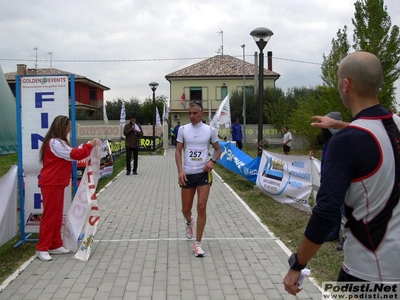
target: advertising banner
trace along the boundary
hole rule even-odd
[[[263,151],[260,163],[256,185],[265,193],[272,198],[282,203],[293,206],[308,213],[311,212],[311,208],[309,204],[309,199],[312,189],[312,181],[311,164],[312,162],[308,156],[304,156],[286,155]]]
[[[230,142],[225,142],[219,141],[222,153],[218,161],[221,165],[230,170],[246,178],[250,181],[255,183],[257,178],[258,171],[260,162],[260,157],[254,158],[249,156],[234,145]]]
[[[54,118],[59,115],[69,115],[69,107],[68,86],[69,80],[68,76],[49,76],[27,75],[21,77],[21,97],[20,101],[21,105],[20,109],[21,119],[21,136],[19,136],[22,147],[22,166],[25,179],[25,198],[24,207],[25,211],[24,216],[25,232],[38,232],[40,219],[42,214],[42,201],[40,189],[38,185],[38,177],[40,172],[41,166],[39,162],[39,151],[43,140]],[[69,206],[71,202],[71,189],[69,185],[65,190],[64,212],[68,211]]]

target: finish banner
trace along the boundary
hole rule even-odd
[[[41,191],[38,185],[38,178],[42,165],[39,161],[39,151],[45,136],[49,129],[51,124],[56,116],[61,115],[69,116],[68,91],[69,76],[61,76],[25,75],[21,77],[21,94],[20,99],[21,105],[18,112],[21,118],[20,127],[19,144],[22,148],[21,158],[22,166],[21,175],[23,171],[24,181],[24,200],[23,211],[24,221],[24,232],[38,232],[41,217],[43,212]],[[64,212],[67,211],[71,202],[71,185],[65,189],[64,202]]]
[[[97,200],[96,190],[100,174],[100,164],[102,149],[102,142],[98,139],[96,139],[96,146],[92,149],[91,154],[86,160],[86,167],[79,186],[69,210],[68,210],[64,232],[63,240],[65,247],[73,251],[77,251],[74,257],[81,260],[87,261],[89,258],[94,236],[96,232],[100,215]],[[82,244],[78,247],[79,240]],[[84,227],[84,236],[82,233]]]
[[[304,156],[286,155],[263,151],[260,163],[256,185],[264,192],[273,199],[282,203],[287,204],[309,213],[312,211],[308,200],[312,190],[313,183],[311,166],[312,162],[308,156]]]

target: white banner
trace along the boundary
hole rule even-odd
[[[125,126],[126,122],[126,117],[125,104],[125,100],[122,100],[122,105],[120,115],[120,126]]]
[[[257,187],[259,188],[269,196],[274,199],[284,204],[288,204],[306,212],[311,212],[311,208],[308,200],[310,196],[312,187],[311,161],[309,156],[302,156],[286,155],[263,151],[256,182]]]
[[[157,126],[161,126],[162,125],[161,122],[160,116],[159,114],[158,107],[156,107],[156,124]]]
[[[5,176],[0,178],[0,189],[1,193],[0,202],[0,247],[16,235],[18,231],[17,210],[17,199],[18,166],[12,166]]]
[[[40,220],[42,213],[42,201],[41,192],[38,183],[38,177],[42,166],[39,161],[39,152],[41,144],[55,117],[59,115],[69,115],[68,76],[46,76],[29,75],[21,77],[21,112],[22,152],[22,164],[25,177],[25,232],[38,232]],[[67,211],[71,202],[71,190],[70,186],[65,189],[64,212]]]
[[[64,247],[73,251],[78,251],[78,241],[84,227],[85,225],[85,233],[83,240],[78,252],[75,257],[79,259],[86,260],[90,257],[91,242],[96,231],[99,218],[100,217],[97,202],[96,189],[100,173],[100,163],[102,148],[102,142],[96,138],[96,146],[92,149],[91,154],[86,160],[86,167],[79,186],[67,215],[63,238]]]

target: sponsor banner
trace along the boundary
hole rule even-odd
[[[89,140],[95,137],[105,139],[117,139],[121,137],[122,133],[121,126],[117,125],[84,125],[79,123],[78,125],[77,123],[77,138],[80,139]]]
[[[79,186],[67,214],[63,237],[64,246],[73,251],[78,251],[78,241],[84,227],[85,225],[84,236],[82,239],[82,243],[86,243],[86,248],[82,249],[78,259],[88,260],[90,253],[90,248],[92,239],[96,231],[99,218],[99,211],[97,203],[96,189],[100,173],[100,164],[102,148],[102,142],[96,138],[96,146],[92,149],[91,154],[86,160],[86,167]],[[79,249],[83,247],[80,245]]]
[[[59,115],[69,115],[68,84],[69,80],[68,76],[54,76],[32,75],[21,76],[21,105],[20,109],[21,119],[21,132],[20,140],[22,147],[22,166],[25,178],[24,208],[25,212],[25,232],[38,232],[40,219],[42,214],[42,201],[41,192],[38,183],[38,177],[42,166],[39,162],[39,152],[43,139],[55,117]],[[65,189],[64,211],[66,212],[71,202],[71,187]]]
[[[321,299],[399,299],[400,293],[400,286],[399,282],[322,282],[322,295]]]
[[[12,238],[18,233],[17,206],[17,196],[18,168],[16,165],[11,167],[9,171],[2,177],[0,179],[0,189],[1,193],[0,206],[0,247]]]
[[[101,154],[100,167],[100,178],[106,177],[112,175],[113,173],[113,158],[111,148],[108,141],[106,139],[102,144]]]
[[[221,146],[222,153],[218,161],[221,165],[230,170],[246,178],[250,181],[255,183],[257,178],[260,161],[259,157],[255,158],[255,159],[249,156],[234,145],[230,142],[223,142],[219,140],[220,148]]]
[[[311,194],[312,186],[311,161],[309,156],[304,156],[286,155],[263,151],[259,167],[258,176],[256,182],[257,187],[261,189],[265,193],[272,198],[284,204],[288,204],[306,212],[311,212],[311,208],[308,200]]]

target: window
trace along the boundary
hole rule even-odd
[[[90,91],[90,100],[95,100],[97,99],[96,94],[96,90],[95,88],[91,88]]]
[[[190,87],[190,100],[202,100],[202,88],[200,87]]]

